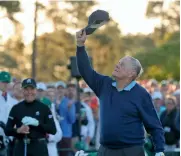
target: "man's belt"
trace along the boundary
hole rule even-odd
[[[27,142],[25,143],[29,144],[33,142],[35,142],[48,141],[44,138],[34,139],[27,138],[25,139],[15,139],[15,143],[25,142],[23,143]]]

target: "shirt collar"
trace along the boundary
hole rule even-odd
[[[122,90],[129,91],[136,85],[136,81],[133,81],[124,88],[122,89],[117,88],[116,84],[117,85],[116,81],[115,80],[113,83],[112,81],[112,86],[116,87],[118,91],[124,91]]]

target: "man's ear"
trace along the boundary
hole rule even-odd
[[[128,74],[128,78],[136,78],[137,76],[136,71],[129,71]]]

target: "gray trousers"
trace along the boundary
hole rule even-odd
[[[98,151],[98,156],[145,156],[144,150],[143,146],[135,146],[127,148],[119,149],[111,149],[104,147],[101,145]]]

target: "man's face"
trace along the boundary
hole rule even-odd
[[[47,98],[48,98],[53,102],[55,99],[56,93],[55,95],[55,90],[52,88],[48,89],[47,88],[47,93],[46,94]]]
[[[60,96],[64,96],[65,92],[65,88],[62,86],[58,86],[57,89],[57,95]]]
[[[0,90],[4,92],[6,92],[8,87],[8,84],[10,83],[6,82],[0,82]]]
[[[165,93],[168,91],[168,85],[164,84],[166,85],[162,85],[161,87],[161,91]]]
[[[174,100],[168,99],[167,99],[165,103],[166,103],[166,106],[167,110],[171,111],[172,110],[176,107],[174,102],[172,101]]]
[[[154,105],[158,110],[160,108],[162,104],[162,100],[158,98],[157,98],[153,100]]]
[[[37,92],[37,98],[39,98],[39,99],[44,97],[46,93],[44,90],[40,89],[38,89]]]
[[[82,101],[86,103],[87,104],[89,104],[91,101],[91,96],[86,93],[83,93],[82,97]]]
[[[71,86],[67,88],[67,96],[72,99],[76,97],[76,87],[72,86]]]
[[[112,76],[116,78],[121,80],[122,79],[126,79],[132,77],[133,75],[132,63],[130,57],[126,56],[128,57],[123,57],[125,58],[120,59],[119,63],[116,65],[114,70],[112,74]]]
[[[18,99],[23,99],[23,94],[21,86],[21,83],[16,83],[13,88],[13,95],[17,98],[18,96]]]
[[[29,86],[25,88],[23,88],[23,93],[24,97],[27,102],[33,102],[36,98],[37,91],[36,88]]]

